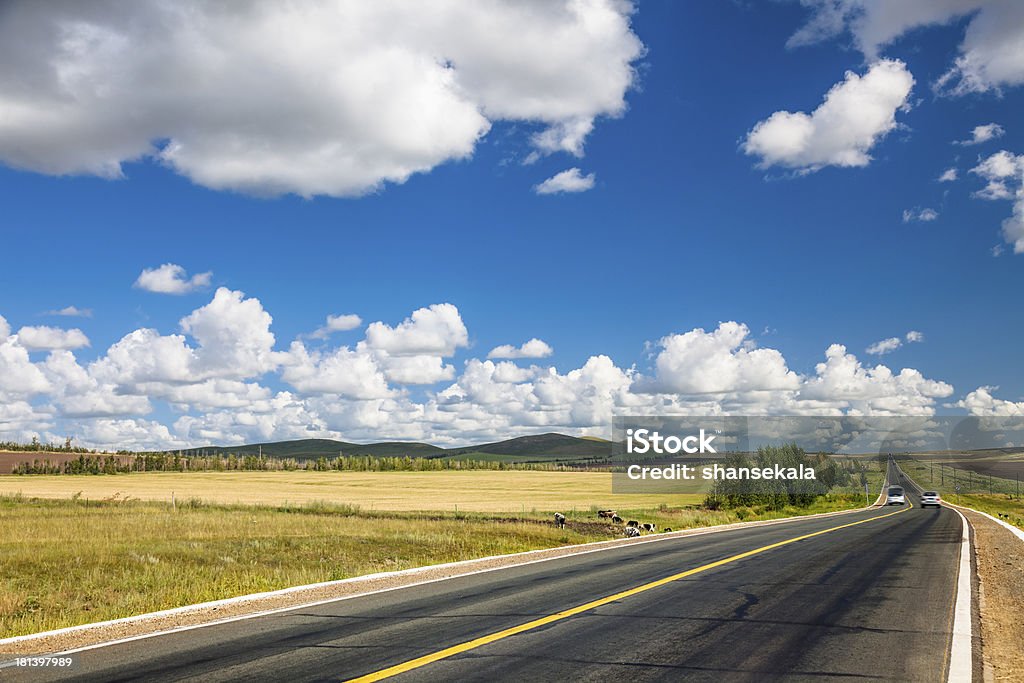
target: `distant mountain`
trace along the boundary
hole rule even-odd
[[[559,456],[570,458],[608,456],[611,452],[611,443],[583,438],[579,438],[556,433],[547,433],[539,435],[525,436],[502,441],[448,450],[448,455],[456,455],[463,453],[484,453],[509,456]]]
[[[266,456],[304,460],[326,457],[364,455],[376,457],[400,456],[419,457],[454,457],[481,454],[500,456],[509,461],[538,457],[556,459],[600,458],[610,455],[611,443],[603,440],[575,437],[554,433],[547,433],[476,445],[447,449],[425,443],[396,441],[362,444],[326,439],[308,439],[250,444],[238,446],[211,446],[182,450],[185,455],[256,455],[261,453]]]

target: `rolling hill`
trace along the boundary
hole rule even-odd
[[[448,449],[447,455],[452,456],[473,453],[522,457],[561,457],[567,459],[608,456],[611,452],[611,443],[553,433],[518,437],[512,439],[461,448]]]
[[[248,444],[237,446],[211,446],[182,450],[185,455],[211,455],[216,454],[255,455],[261,453],[267,456],[305,460],[326,457],[365,455],[376,457],[401,456],[435,458],[465,458],[499,460],[508,462],[542,460],[553,461],[604,458],[611,453],[611,442],[589,438],[580,438],[554,433],[547,433],[476,445],[447,449],[425,443],[393,441],[363,444],[326,439],[308,439]]]

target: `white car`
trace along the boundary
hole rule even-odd
[[[898,486],[892,486],[888,488],[886,501],[886,505],[905,505],[905,493],[903,488]]]
[[[936,491],[924,491],[921,496],[921,504],[922,508],[933,506],[939,508],[941,503],[941,499],[939,495]]]

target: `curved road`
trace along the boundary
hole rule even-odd
[[[947,672],[962,533],[960,517],[949,508],[922,510],[908,485],[909,505],[633,545],[473,575],[77,652],[75,669],[62,673],[65,681],[317,681],[385,677],[395,681],[689,681],[838,680],[842,679],[943,681]],[[54,673],[9,668],[0,672],[11,680],[54,679]]]

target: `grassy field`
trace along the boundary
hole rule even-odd
[[[945,472],[941,471],[937,463],[917,460],[900,460],[900,467],[923,488],[938,491],[943,499],[953,503],[966,506],[991,514],[1024,529],[1024,499],[1016,495],[1016,481],[986,476],[977,476],[969,480],[965,479],[962,471],[958,472],[956,482],[962,488],[959,494],[955,490],[950,467],[945,465]],[[968,486],[968,482],[973,483],[973,488]]]
[[[665,494],[615,495],[611,494],[611,474],[600,472],[463,471],[423,472],[218,472],[186,473],[160,472],[94,476],[44,475],[0,476],[0,494],[21,494],[28,497],[69,498],[75,495],[91,500],[129,497],[146,500],[170,501],[173,493],[177,500],[198,499],[207,502],[234,504],[299,504],[315,501],[354,505],[366,510],[408,511],[421,510],[443,511],[524,512],[533,510],[548,512],[624,507],[655,508],[663,504],[675,506],[698,503],[704,499],[702,494]]]
[[[547,513],[473,512],[429,512],[371,511],[348,505],[308,502],[302,505],[229,505],[179,501],[175,507],[160,501],[39,498],[0,496],[0,637],[27,633],[114,618],[239,595],[378,572],[623,536],[620,526],[599,521],[589,508],[578,507],[575,513],[562,502],[569,519],[566,530],[555,529]],[[859,506],[863,498],[854,495],[823,498],[810,508],[769,511],[759,508],[712,511],[667,505],[619,509],[621,515],[678,529],[797,515]],[[116,477],[65,476],[58,478],[71,488],[83,489],[105,480],[123,483],[145,474]],[[262,486],[244,480],[264,473],[233,473],[235,487]],[[508,487],[500,495],[512,501]]]

